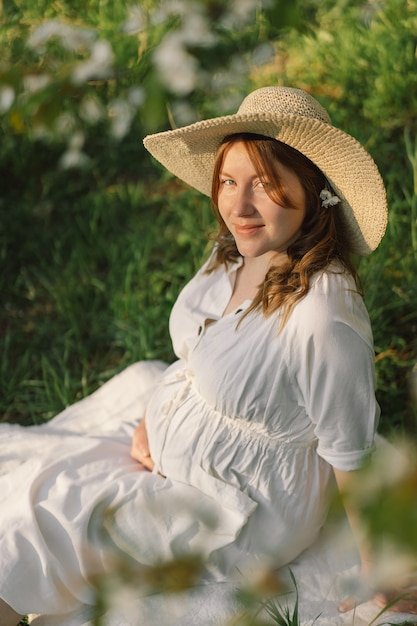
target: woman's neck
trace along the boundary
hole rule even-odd
[[[245,301],[254,299],[259,289],[272,262],[270,258],[266,258],[262,257],[245,257],[241,266],[237,271],[235,281],[233,288],[232,295],[224,312],[224,315],[235,310]],[[275,264],[276,260],[274,257],[273,261]]]

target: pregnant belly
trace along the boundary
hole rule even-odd
[[[163,379],[162,383],[154,394],[148,406],[146,420],[150,451],[156,466],[156,470],[166,476],[188,482],[192,465],[198,464],[201,457],[201,450],[212,437],[219,417],[217,412],[209,406],[195,390],[192,384],[192,378],[188,371],[180,369],[171,373]]]

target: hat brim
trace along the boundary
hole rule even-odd
[[[145,147],[162,165],[180,179],[204,194],[210,196],[215,157],[222,140],[228,135],[239,133],[253,133],[275,138],[299,151],[318,166],[342,201],[334,210],[342,210],[351,252],[361,255],[369,254],[379,245],[387,226],[387,208],[385,187],[376,165],[372,158],[356,139],[337,128],[320,120],[292,114],[237,114],[197,122],[188,126],[147,136],[144,140]]]

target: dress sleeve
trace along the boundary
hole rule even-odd
[[[345,278],[335,275],[325,276],[311,290],[300,307],[296,307],[294,325],[298,329],[293,338],[295,373],[302,403],[313,424],[318,441],[317,453],[334,467],[347,471],[357,469],[372,449],[380,412],[375,396],[375,377],[373,341],[369,317],[361,296]]]

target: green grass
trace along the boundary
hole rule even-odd
[[[10,252],[18,249],[18,258],[9,259],[9,276],[4,281],[4,292],[0,323],[2,329],[0,367],[0,406],[3,420],[27,423],[45,421],[69,404],[86,395],[115,373],[136,360],[159,358],[170,361],[174,358],[168,334],[168,315],[179,291],[198,267],[203,256],[212,219],[208,202],[163,176],[152,185],[140,180],[92,190],[81,196],[74,192],[63,205],[56,205],[49,215],[36,215],[28,229],[23,207],[16,207],[22,214],[3,246]]]

